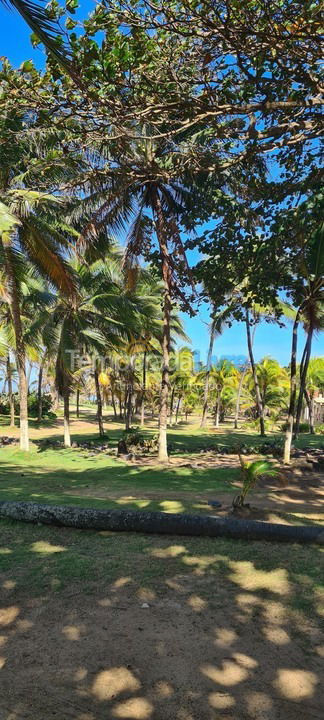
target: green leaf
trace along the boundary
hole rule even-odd
[[[68,17],[65,22],[65,25],[68,30],[72,30],[77,24],[77,22],[72,19],[73,18]]]
[[[35,69],[32,60],[29,60],[25,61],[21,64],[20,69],[23,73],[28,73]]]
[[[15,226],[21,224],[19,220],[16,216],[11,213],[9,209],[4,203],[0,202],[0,234],[11,232]]]

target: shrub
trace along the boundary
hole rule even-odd
[[[9,402],[9,398],[7,394],[2,393],[0,396],[0,414],[7,415],[9,415],[10,411]],[[19,399],[18,394],[14,394],[14,401],[15,413],[19,413]]]
[[[309,431],[309,423],[305,422],[301,422],[299,425],[299,432],[302,433],[308,433]],[[285,432],[288,428],[288,423],[286,422],[282,424],[281,429]],[[295,425],[294,423],[293,431],[295,431]]]
[[[53,402],[50,394],[44,394],[42,397],[42,412],[43,416],[52,417],[57,417],[51,410]],[[28,413],[30,417],[37,417],[38,413],[38,401],[37,394],[34,392],[28,396]],[[7,394],[0,394],[0,414],[9,415],[10,410],[9,403],[9,398]],[[14,394],[15,413],[19,414],[19,399],[18,394]]]
[[[123,432],[123,438],[126,444],[127,450],[129,452],[139,449],[145,452],[157,452],[159,443],[159,434],[157,433],[150,437],[145,437],[143,433],[140,432],[139,428],[134,427]],[[168,453],[173,449],[172,445],[168,445]]]
[[[55,414],[51,412],[52,404],[53,406],[52,396],[49,394],[42,394],[42,415],[49,417],[55,417]],[[38,413],[38,401],[37,394],[34,392],[28,396],[28,413],[30,417],[37,417]]]

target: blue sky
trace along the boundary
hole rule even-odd
[[[30,43],[30,31],[28,27],[16,11],[9,11],[0,4],[0,56],[6,56],[15,67],[19,67],[21,63],[27,59],[32,59],[37,67],[41,68],[44,63],[44,55],[41,49],[34,50]],[[267,355],[274,357],[283,365],[288,364],[290,355],[291,337],[291,327],[289,323],[284,329],[262,322],[257,329],[254,342],[255,356],[257,360]],[[186,331],[192,341],[192,348],[200,353],[201,360],[205,362],[208,344],[208,323],[209,319],[208,306],[203,304],[197,317],[193,318],[184,317]],[[216,339],[214,353],[218,357],[224,355],[246,356],[246,342],[244,326],[242,323],[234,323],[232,327],[225,330],[222,336]],[[83,18],[95,5],[94,0],[81,0],[78,16]],[[314,356],[324,355],[324,338],[322,333],[321,337],[314,340],[313,351]],[[305,334],[300,330],[299,354],[300,356]],[[195,254],[190,256],[195,260]]]

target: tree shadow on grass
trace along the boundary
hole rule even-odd
[[[186,501],[186,495],[191,494],[191,503],[198,502],[201,494],[205,493],[234,492],[231,482],[238,479],[239,470],[222,468],[213,469],[169,468],[161,468],[132,466],[110,458],[106,466],[104,458],[87,458],[87,465],[82,470],[78,465],[78,457],[73,458],[73,453],[69,452],[64,466],[64,453],[62,457],[62,468],[52,469],[48,458],[48,468],[37,464],[37,455],[33,465],[29,466],[18,465],[13,462],[0,463],[0,496],[2,500],[18,499],[31,501],[90,505],[102,507],[106,499],[108,507],[110,501],[125,497],[156,500],[153,494],[157,493],[159,501],[176,499]]]

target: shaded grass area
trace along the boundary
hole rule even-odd
[[[30,453],[23,453],[15,446],[0,448],[0,500],[28,500],[39,502],[107,508],[124,508],[159,510],[170,512],[209,512],[209,507],[201,502],[201,495],[207,493],[217,498],[217,493],[233,493],[238,491],[233,484],[240,479],[239,467],[176,467],[132,466],[106,453],[92,455],[81,448],[69,449],[48,446],[43,438],[32,443]],[[182,456],[189,462],[200,449],[212,447],[216,443],[232,447],[239,442],[256,445],[264,440],[254,433],[236,432],[224,425],[218,433],[210,429],[202,430],[193,424],[183,423],[169,431],[169,438],[173,448],[173,454]],[[110,424],[107,435],[110,449],[116,447],[123,428]],[[312,444],[317,447],[323,446],[324,440],[322,436],[303,435],[298,440],[299,447]],[[103,443],[96,433],[80,434],[74,434],[73,439],[78,442],[91,441],[94,447]],[[155,430],[146,429],[144,434],[151,435]],[[61,439],[60,435],[53,435],[49,440]]]
[[[199,501],[199,494],[207,492],[233,492],[232,483],[239,478],[239,470],[235,468],[208,468],[172,467],[168,468],[131,466],[106,454],[89,457],[78,449],[65,450],[47,449],[39,452],[37,446],[32,445],[30,453],[26,454],[15,448],[0,448],[0,500],[28,500],[39,502],[70,504],[97,507],[126,507],[156,509],[177,512],[192,510]],[[145,498],[146,493],[154,495],[154,492],[163,493],[164,499],[158,500]],[[114,496],[108,499],[100,496],[100,492]],[[186,493],[192,493],[192,498],[186,498]],[[168,492],[172,492],[172,498],[168,498]],[[175,492],[180,498],[174,499]]]
[[[100,532],[19,524],[3,518],[0,522],[1,541],[0,550],[0,571],[5,574],[7,587],[15,588],[15,594],[25,593],[38,595],[63,589],[72,584],[82,584],[82,591],[91,594],[99,586],[114,583],[122,576],[127,584],[154,590],[173,577],[192,574],[197,577],[209,577],[212,584],[201,585],[200,595],[212,599],[214,582],[221,583],[230,580],[237,588],[257,594],[260,598],[281,599],[291,608],[304,612],[309,616],[323,617],[324,609],[323,603],[324,553],[322,548],[305,546],[260,543],[218,538],[178,538],[106,532]]]

